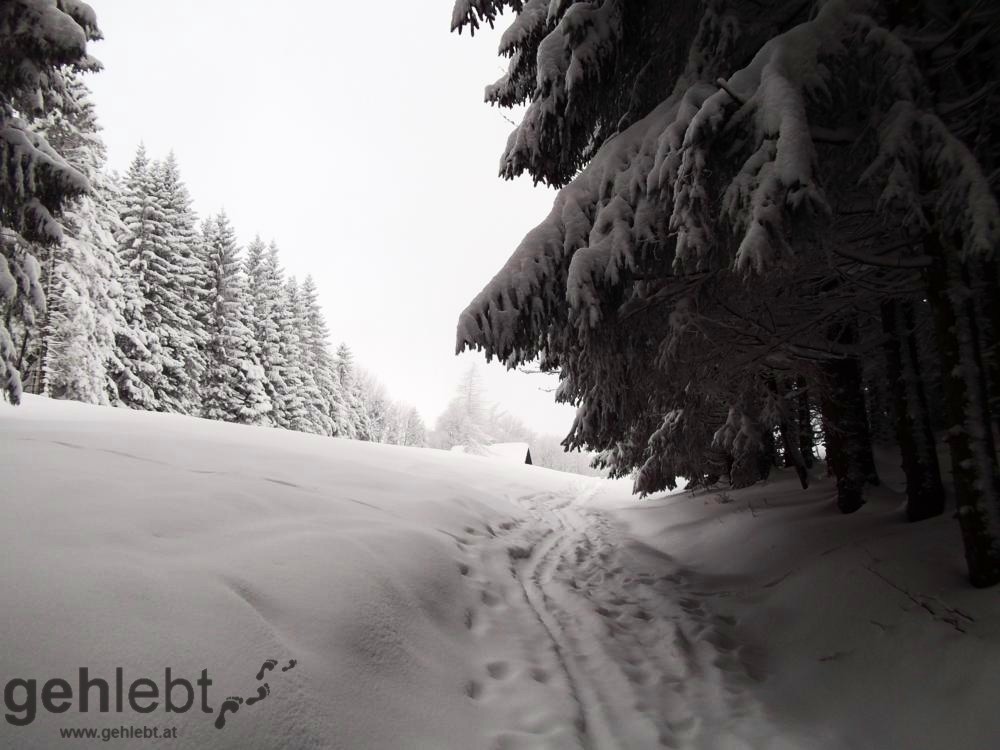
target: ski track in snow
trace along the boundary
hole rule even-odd
[[[60,440],[45,440],[37,438],[23,437],[13,439],[28,442],[46,443],[74,450],[88,451],[107,454],[135,461],[154,464],[198,475],[207,475],[224,477],[249,478],[247,474],[207,469],[197,469],[179,466],[173,463],[143,456],[128,452],[106,448],[98,448]],[[306,492],[320,493],[319,490],[286,480],[267,476],[255,476],[254,479]],[[391,515],[396,515],[377,505],[350,497],[341,496],[332,498],[336,501],[356,504],[376,510]]]
[[[572,498],[545,492],[514,499],[526,512],[526,520],[483,532],[466,527],[466,536],[455,537],[460,553],[459,570],[470,584],[476,603],[466,611],[465,623],[481,643],[484,656],[481,670],[467,681],[466,694],[471,700],[492,702],[503,710],[508,726],[496,734],[491,750],[563,749],[616,750],[630,748],[757,748],[752,727],[761,727],[761,709],[746,692],[753,679],[732,634],[733,619],[710,614],[700,597],[688,591],[684,571],[663,555],[655,557],[633,554],[603,513],[583,506],[598,488],[591,484]]]

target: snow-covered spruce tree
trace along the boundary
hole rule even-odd
[[[266,377],[271,382],[274,395],[272,417],[276,426],[291,430],[301,431],[305,429],[305,409],[302,394],[302,367],[299,334],[289,307],[283,270],[280,265],[277,246],[273,243],[269,246],[265,274],[265,288],[273,292],[272,316],[277,328],[278,344],[276,358],[270,371],[265,370]]]
[[[139,331],[145,345],[131,352],[121,352],[121,361],[126,369],[131,368],[130,355],[135,354],[141,358],[150,357],[141,366],[145,373],[142,379],[153,395],[141,404],[133,403],[128,393],[120,394],[123,404],[138,408],[151,408],[162,411],[180,411],[183,393],[177,386],[177,378],[183,377],[183,362],[173,356],[175,346],[168,347],[165,342],[175,343],[177,339],[173,326],[177,321],[176,311],[183,306],[183,299],[168,280],[179,271],[172,252],[163,198],[159,190],[156,165],[150,162],[144,147],[140,145],[125,177],[121,205],[121,219],[124,229],[120,237],[120,257],[124,273],[130,276],[138,296],[138,304],[127,306],[126,318],[130,328]]]
[[[347,411],[349,419],[350,432],[343,436],[363,440],[370,440],[370,431],[367,422],[367,415],[364,408],[360,384],[358,380],[352,353],[348,345],[342,342],[338,346],[335,355],[335,365],[340,389]]]
[[[265,424],[271,408],[264,386],[265,374],[258,360],[258,349],[251,330],[246,326],[241,312],[246,303],[242,265],[234,233],[225,214],[221,213],[205,223],[203,231],[209,273],[212,283],[205,367],[202,386],[202,413],[206,418],[249,424]]]
[[[206,299],[210,282],[188,194],[172,154],[164,163],[150,162],[141,145],[125,178],[122,201],[121,218],[125,228],[120,238],[123,270],[134,278],[142,301],[143,326],[147,337],[155,337],[157,346],[149,348],[156,358],[150,364],[159,370],[159,376],[147,384],[152,389],[154,408],[163,411],[198,414],[200,408],[198,384],[203,372],[208,303]]]
[[[275,422],[278,426],[295,431],[310,432],[310,423],[304,395],[306,378],[305,364],[302,358],[302,348],[295,302],[289,291],[298,288],[293,279],[284,280],[283,273],[278,265],[276,249],[272,244],[272,251],[269,255],[269,266],[273,277],[280,285],[280,292],[275,309],[279,335],[279,348],[278,357],[280,364],[279,375],[284,388],[276,405]]]
[[[319,373],[311,368],[313,351],[309,316],[303,297],[301,288],[294,276],[288,278],[285,288],[285,304],[284,311],[298,344],[298,350],[296,358],[300,372],[297,394],[301,397],[303,409],[299,430],[320,435],[329,435],[332,431],[332,424],[328,414],[327,405],[318,382]]]
[[[500,50],[511,59],[508,74],[487,90],[487,99],[502,106],[529,104],[523,120],[510,137],[500,171],[509,178],[527,171],[534,179],[564,186],[548,219],[527,235],[509,262],[459,319],[458,348],[479,348],[513,366],[540,356],[543,368],[562,371],[558,398],[578,405],[578,418],[566,444],[593,447],[618,475],[640,467],[637,489],[649,492],[670,484],[674,471],[712,471],[706,448],[729,449],[717,435],[733,409],[759,423],[770,377],[781,375],[788,396],[804,392],[821,406],[842,509],[859,508],[871,467],[866,403],[855,389],[858,359],[881,348],[879,311],[883,302],[929,300],[936,324],[935,346],[942,359],[949,440],[970,580],[978,586],[1000,582],[1000,500],[988,394],[999,391],[986,372],[997,345],[987,292],[996,289],[994,254],[1000,228],[993,184],[997,148],[994,89],[986,72],[997,70],[989,33],[1000,11],[991,4],[830,0],[762,4],[745,0],[630,4],[620,0],[557,3],[458,0],[452,25],[459,29],[494,20],[505,5],[515,13]]]
[[[365,426],[364,440],[376,443],[393,444],[398,443],[398,416],[383,384],[369,372],[363,370],[356,373],[355,379],[358,389],[360,403],[363,411],[363,422]]]
[[[159,407],[154,388],[162,376],[158,339],[147,327],[144,312],[146,302],[140,290],[138,279],[127,266],[122,268],[120,278],[122,310],[122,321],[115,331],[115,346],[109,366],[109,376],[114,385],[112,401],[119,405],[140,410],[152,411]]]
[[[180,412],[194,414],[200,413],[199,385],[203,375],[208,337],[205,322],[209,307],[203,294],[193,293],[211,287],[212,280],[207,265],[207,261],[188,190],[181,177],[175,154],[171,151],[163,162],[157,165],[155,174],[162,199],[164,224],[167,226],[171,260],[178,272],[169,278],[172,293],[170,299],[179,299],[179,304],[173,311],[174,324],[171,328],[169,344],[161,338],[161,342],[171,350],[172,357],[183,364],[181,371],[167,375],[176,382],[175,388]]]
[[[36,324],[36,319],[44,310],[44,298],[39,279],[40,267],[28,243],[48,245],[62,241],[62,229],[57,218],[67,199],[88,192],[87,178],[63,159],[30,124],[34,118],[64,108],[65,70],[96,71],[101,65],[87,54],[87,42],[101,38],[94,12],[87,4],[76,0],[11,0],[0,4],[0,392],[8,401],[18,404],[22,390],[20,361],[28,343],[28,333]],[[16,329],[20,330],[20,341],[15,342]]]
[[[323,424],[324,434],[343,437],[351,436],[351,422],[349,410],[340,385],[335,360],[330,349],[328,327],[318,300],[318,291],[311,275],[307,275],[300,289],[300,298],[305,314],[305,333],[302,339],[308,368],[314,375],[321,399],[320,407],[324,415]]]
[[[245,267],[247,304],[245,314],[259,351],[259,360],[264,372],[264,389],[273,408],[270,417],[275,424],[281,424],[282,403],[287,389],[281,375],[279,314],[282,291],[282,282],[277,247],[273,242],[269,249],[258,236],[248,246]]]
[[[36,370],[42,377],[42,387],[37,390],[53,397],[102,404],[110,404],[117,391],[109,374],[109,366],[115,356],[115,335],[124,325],[116,235],[122,230],[118,212],[118,187],[104,171],[105,149],[89,92],[79,74],[68,69],[62,71],[65,81],[62,110],[50,112],[32,124],[33,129],[41,133],[49,144],[89,180],[90,193],[69,200],[64,206],[62,220],[64,235],[61,242],[50,245],[44,252],[45,263],[46,315],[39,337],[42,341]]]

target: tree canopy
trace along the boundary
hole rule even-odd
[[[677,476],[704,483],[728,475],[735,484],[759,480],[778,454],[807,482],[814,422],[819,424],[843,512],[860,509],[866,484],[876,481],[871,434],[893,420],[907,467],[909,512],[914,519],[941,512],[937,466],[922,475],[913,452],[934,453],[934,435],[947,432],[967,559],[975,584],[1000,582],[1000,496],[992,430],[1000,402],[996,250],[1000,229],[997,201],[996,46],[1000,10],[986,2],[754,2],[746,0],[665,3],[607,0],[498,2],[458,0],[452,28],[474,30],[509,13],[499,52],[509,60],[507,74],[486,89],[486,100],[501,107],[527,106],[501,158],[501,173],[562,186],[549,217],[527,234],[510,260],[459,317],[458,349],[479,349],[512,367],[536,359],[562,376],[557,398],[578,405],[578,416],[565,445],[592,447],[615,475],[635,474],[637,492],[648,493],[672,486]],[[901,384],[901,399],[891,404],[875,385],[890,377]]]

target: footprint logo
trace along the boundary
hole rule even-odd
[[[225,699],[220,708],[215,722],[215,726],[218,730],[224,728],[227,714],[234,714],[239,711],[240,707],[244,702],[243,698],[236,696],[230,696]]]
[[[268,697],[270,693],[270,688],[268,683],[265,683],[259,687],[256,695],[245,700],[246,706],[250,706]]]
[[[223,729],[226,724],[227,716],[237,713],[241,706],[252,706],[267,698],[272,693],[269,682],[265,682],[257,687],[256,694],[250,697],[232,696],[227,697],[220,707],[214,724],[217,729]],[[266,658],[255,676],[258,682],[264,679],[266,674],[273,671],[278,665],[278,660],[271,658]],[[296,667],[298,663],[296,659],[290,658],[286,664],[280,668],[281,673],[285,673]]]
[[[264,661],[256,675],[256,679],[259,681],[263,679],[266,672],[274,669],[277,665],[277,660],[269,658]]]

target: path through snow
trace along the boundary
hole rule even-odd
[[[587,506],[600,484],[586,483],[572,496],[544,492],[511,499],[526,511],[523,522],[479,531],[471,527],[455,541],[460,551],[459,567],[473,590],[465,622],[482,644],[482,667],[470,677],[465,690],[471,700],[495,703],[505,709],[508,728],[496,733],[495,750],[536,748],[606,750],[622,748],[759,748],[764,726],[762,711],[748,693],[752,673],[732,635],[733,620],[711,614],[702,600],[690,591],[684,570],[662,553],[628,541],[601,511]]]

